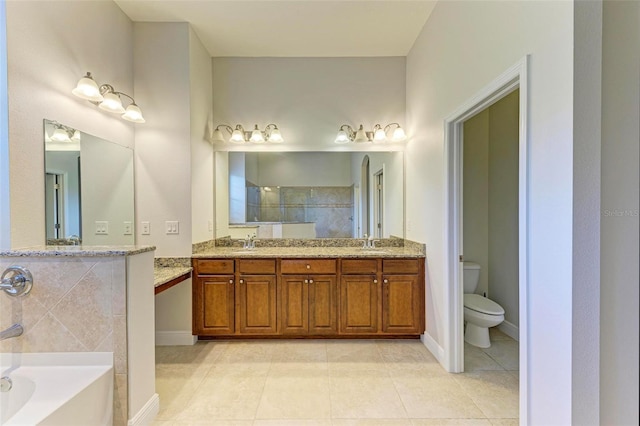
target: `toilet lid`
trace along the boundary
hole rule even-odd
[[[477,294],[464,294],[464,307],[482,313],[492,315],[504,315],[504,309],[497,303],[489,299]]]

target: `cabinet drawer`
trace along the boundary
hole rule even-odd
[[[218,259],[216,260],[196,260],[196,271],[198,275],[207,274],[234,274],[234,259]]]
[[[341,265],[341,272],[344,274],[366,274],[377,273],[378,265],[378,259],[343,259]]]
[[[383,273],[388,273],[416,274],[419,273],[419,261],[415,260],[399,259],[383,259]]]
[[[336,273],[336,259],[283,259],[281,262],[281,274],[298,274],[321,273]]]
[[[238,272],[242,274],[275,274],[276,270],[276,263],[275,259],[238,259]]]

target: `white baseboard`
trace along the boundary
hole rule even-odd
[[[155,346],[169,346],[190,345],[194,345],[197,341],[197,336],[192,335],[191,329],[186,331],[156,331],[155,338]]]
[[[159,402],[159,395],[155,393],[136,415],[132,419],[128,420],[128,426],[144,426],[151,425],[153,421],[159,412],[160,405]]]
[[[505,334],[507,335],[516,341],[519,341],[519,327],[507,321],[503,321],[497,328]]]
[[[425,333],[420,336],[420,339],[424,345],[434,356],[440,364],[444,367],[446,366],[444,355],[444,350],[429,334]]]

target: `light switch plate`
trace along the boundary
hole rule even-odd
[[[108,235],[108,228],[109,222],[107,221],[95,221],[95,234],[98,235]]]
[[[166,234],[179,234],[179,222],[177,221],[167,221],[165,222],[166,228]]]
[[[148,221],[142,221],[141,224],[141,235],[150,235],[150,222]]]
[[[126,235],[132,235],[133,231],[132,222],[130,221],[125,221],[124,224],[124,229],[123,234]]]

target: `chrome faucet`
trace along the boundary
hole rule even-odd
[[[255,242],[258,240],[255,240],[256,235],[255,234],[253,235],[247,235],[247,239],[245,240],[243,240],[243,249],[245,249],[250,250],[255,249]]]
[[[23,334],[24,329],[23,328],[20,324],[14,324],[14,325],[5,330],[1,331],[0,334],[0,341],[11,338],[17,337]]]
[[[375,240],[374,241],[373,236],[369,236],[366,234],[364,234],[364,238],[363,249],[375,249],[375,243],[380,240]]]

